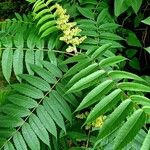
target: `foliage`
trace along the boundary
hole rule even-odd
[[[114,15],[111,13],[112,9],[109,2],[104,0],[100,1],[94,0],[85,1],[81,0],[68,1],[50,0],[27,0],[32,8],[29,14],[22,14],[16,13],[14,18],[0,22],[0,48],[2,73],[8,84],[6,89],[2,88],[0,91],[0,148],[6,150],[25,150],[29,149],[34,150],[75,150],[79,149],[98,150],[102,149],[125,150],[133,149],[138,150],[148,150],[150,147],[150,132],[149,125],[150,121],[149,76],[143,77],[133,73],[132,68],[139,70],[141,69],[140,63],[137,56],[139,47],[149,51],[148,45],[145,45],[134,30],[125,29],[123,25],[125,20],[133,16],[133,14],[139,17],[142,12],[141,8],[144,4],[144,0],[136,0],[132,1],[128,0],[114,1]],[[142,24],[148,28],[149,22],[149,16],[144,15],[139,19]],[[134,22],[137,28],[140,27],[140,23]],[[123,19],[122,25],[119,25],[121,16]]]

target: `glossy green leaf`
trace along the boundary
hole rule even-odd
[[[110,71],[108,74],[110,77],[111,75],[111,78],[119,80],[117,79],[131,79],[139,81],[144,81],[145,83],[145,80],[144,80],[140,77],[139,76],[129,72],[125,71],[124,71],[112,70],[114,71]]]
[[[142,108],[145,113],[149,115],[150,113],[150,106],[145,106]]]
[[[66,133],[66,130],[63,118],[58,109],[57,110],[57,105],[55,105],[54,101],[51,101],[51,99],[46,97],[44,100],[44,104],[43,102],[44,106],[44,107],[49,114],[59,127],[65,131]]]
[[[104,52],[110,48],[112,44],[105,44],[103,45],[96,50],[92,55],[91,57],[92,59],[93,60],[97,58],[103,54]]]
[[[49,98],[52,99],[50,100],[55,102],[55,105],[57,105],[57,109],[63,114],[65,118],[71,122],[72,122],[72,114],[70,108],[66,102],[62,97],[62,96],[57,93],[59,92],[53,91],[49,94]]]
[[[52,74],[48,71],[47,70],[36,65],[31,65],[32,70],[35,72],[41,77],[49,83],[53,83],[52,84],[56,83],[57,80],[56,79],[53,75],[54,74]]]
[[[3,127],[8,127],[12,128],[13,127],[17,127],[21,126],[24,122],[21,118],[17,118],[13,117],[13,118],[10,116],[0,116],[1,120],[0,118],[0,127],[5,128]]]
[[[37,115],[45,128],[53,135],[57,138],[57,133],[56,126],[53,120],[50,115],[51,114],[48,114],[46,110],[45,110],[43,106],[40,105],[37,109]]]
[[[112,132],[119,126],[121,125],[122,121],[126,120],[125,119],[130,113],[133,108],[133,104],[131,100],[129,99],[128,99],[124,101],[110,114],[111,115],[107,117],[106,120],[103,125],[101,129],[100,130],[98,137],[98,139],[100,139],[106,136]]]
[[[149,25],[150,25],[150,17],[145,18],[147,19],[142,20],[142,23]]]
[[[25,142],[21,134],[19,133],[21,132],[19,132],[15,133],[15,135],[13,136],[13,140],[16,148],[18,150],[27,150],[27,147]]]
[[[50,142],[49,144],[49,136],[47,131],[43,125],[43,124],[36,115],[32,114],[29,119],[29,125],[30,125],[32,129],[35,133],[45,144],[49,146]]]
[[[22,74],[23,72],[23,49],[19,49],[15,50],[13,57],[13,64],[14,72],[17,77],[18,74]],[[17,79],[20,81],[20,78]]]
[[[29,98],[29,97],[18,94],[14,94],[7,97],[7,98],[10,102],[19,106],[21,106],[27,108],[33,108],[37,106],[38,104],[36,101],[31,98]]]
[[[40,150],[40,143],[36,135],[28,123],[25,123],[22,127],[22,134],[26,142],[30,148],[32,150],[36,150],[34,149],[39,150]]]
[[[50,13],[49,9],[45,9],[36,14],[36,15],[34,19],[36,20],[40,18],[44,15],[48,13],[49,14]]]
[[[59,29],[55,26],[53,26],[47,29],[42,33],[41,38],[42,38],[49,35],[50,34],[58,30]]]
[[[119,131],[115,139],[114,144],[114,150],[117,150],[122,148],[130,142],[136,135],[140,129],[141,129],[145,122],[146,116],[142,109],[138,109],[140,110],[136,110],[126,122],[125,124],[124,122],[124,124]]]
[[[86,8],[77,7],[78,11],[85,17],[90,19],[94,19],[94,16],[91,10],[92,9]]]
[[[10,80],[12,70],[13,58],[13,50],[11,48],[7,48],[3,51],[2,58],[2,62],[1,60],[2,64],[2,71],[4,76],[8,83]]]
[[[119,83],[118,86],[120,88],[123,90],[130,91],[135,91],[146,92],[150,92],[150,87],[139,83],[127,82],[121,82],[123,83]]]
[[[92,63],[91,62],[88,58],[86,59],[85,59],[79,62],[69,69],[65,75],[65,77],[67,77],[75,74],[80,71]]]
[[[7,104],[3,106],[2,106],[0,111],[13,117],[24,117],[28,116],[31,112],[26,108],[12,104]]]
[[[39,89],[43,91],[49,91],[50,89],[50,85],[44,80],[38,77],[26,74],[23,74],[18,76],[23,79],[32,85]]]
[[[4,146],[4,150],[15,150],[14,146],[13,145],[9,140]]]
[[[77,82],[69,89],[67,93],[79,91],[84,89],[87,88],[87,87],[92,85],[92,83],[101,78],[101,75],[102,77],[105,73],[105,71],[104,70],[101,70],[97,71],[81,79]]]
[[[54,20],[50,21],[49,21],[44,24],[40,27],[39,32],[40,33],[45,30],[56,24],[56,21]]]
[[[30,64],[34,64],[34,55],[35,55],[33,50],[27,50],[25,54],[25,61],[27,70],[29,74],[33,75],[34,73],[31,68],[30,65]]]
[[[122,56],[111,56],[113,57],[109,57],[102,60],[99,64],[100,67],[105,67],[112,66],[116,64],[126,60],[126,58]]]
[[[121,14],[128,9],[129,5],[127,4],[126,0],[115,0],[114,5],[115,9],[114,12],[116,17],[117,17]]]
[[[77,111],[81,110],[87,107],[100,100],[101,100],[101,97],[108,93],[112,88],[114,84],[112,80],[107,80],[103,82],[96,87],[86,95],[76,110]]]
[[[60,77],[62,77],[62,73],[60,69],[58,67],[51,63],[47,61],[41,61],[42,65],[48,70],[56,77],[62,78]]]
[[[83,69],[78,73],[72,77],[70,81],[69,80],[68,85],[70,84],[71,85],[78,81],[84,77],[90,74],[95,71],[98,67],[98,65],[99,64],[95,63],[90,65],[89,66],[84,69]]]
[[[149,130],[144,141],[142,145],[141,150],[149,150],[150,148],[150,130]]]
[[[23,84],[14,84],[12,85],[13,89],[14,89],[20,93],[24,95],[28,96],[32,98],[39,99],[44,97],[44,96],[43,92],[36,88],[27,84],[21,83]]]
[[[131,5],[135,13],[136,13],[136,15],[139,10],[142,4],[142,1],[144,0],[137,0],[139,1],[135,0],[131,0],[130,3],[131,1]]]
[[[119,89],[118,89],[114,91],[105,97],[97,104],[95,106],[90,113],[87,118],[85,123],[87,123],[91,122],[97,118],[101,115],[102,115],[108,111],[110,109],[119,101],[120,101],[120,98],[122,94],[122,91]]]
[[[100,37],[108,40],[112,40],[113,41],[114,40],[119,41],[120,40],[124,40],[122,37],[117,35],[113,33],[107,32],[101,32]]]
[[[139,104],[143,106],[150,106],[150,99],[146,98],[148,97],[137,95],[131,95],[130,98],[133,102]]]

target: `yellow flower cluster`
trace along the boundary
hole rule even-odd
[[[58,17],[57,20],[57,27],[63,31],[63,36],[59,38],[61,39],[60,40],[65,42],[70,46],[65,50],[68,52],[73,52],[77,53],[77,49],[76,46],[82,43],[86,38],[86,36],[80,37],[79,38],[79,34],[81,31],[82,30],[77,27],[76,26],[75,28],[76,24],[75,22],[69,22],[69,17],[71,16],[67,15],[66,14],[66,9],[63,9],[59,4],[55,4],[56,12],[55,12]]]
[[[98,118],[91,123],[90,123],[85,126],[86,130],[88,130],[93,127],[96,128],[102,127],[103,124],[105,119],[106,119],[106,116],[99,116]],[[86,119],[89,113],[90,112],[86,112],[81,114],[76,115],[77,118],[80,119]]]
[[[105,119],[106,119],[106,116],[99,116],[96,120],[92,122],[92,126],[97,128],[102,127],[103,124]]]

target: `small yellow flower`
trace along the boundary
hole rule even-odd
[[[106,116],[99,116],[96,120],[92,122],[92,126],[98,128],[102,126],[104,122],[104,121],[106,118]]]
[[[82,32],[80,31],[82,30],[77,27],[75,27],[76,23],[74,22],[69,22],[69,17],[71,16],[67,15],[66,14],[66,9],[63,9],[60,5],[56,3],[55,5],[56,11],[55,13],[57,16],[58,17],[56,23],[57,23],[57,27],[62,30],[63,34],[63,36],[59,38],[61,39],[59,40],[66,42],[66,43],[72,45],[70,46],[65,50],[68,52],[73,52],[77,53],[77,49],[76,46],[80,44],[85,40],[86,36],[80,38],[78,37],[80,32]]]
[[[69,52],[73,52],[77,53],[77,50],[75,46],[69,46],[66,50],[66,52],[71,53]]]

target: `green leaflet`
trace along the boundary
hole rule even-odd
[[[127,121],[121,128],[118,133],[115,139],[114,144],[114,150],[117,150],[122,148],[130,142],[135,136],[144,124],[145,122],[146,116],[143,110],[141,109],[137,110],[136,110]]]
[[[145,106],[141,109],[143,109],[145,113],[149,115],[150,113],[150,106]]]
[[[85,124],[89,123],[90,122],[91,122],[97,118],[101,115],[102,115],[108,111],[110,109],[119,101],[120,101],[120,98],[122,94],[122,91],[119,89],[118,89],[114,91],[105,97],[97,104],[95,106],[90,113],[87,118]]]
[[[81,110],[87,107],[100,100],[101,100],[101,97],[108,93],[112,88],[114,84],[112,80],[107,80],[103,82],[96,87],[86,95],[76,110],[77,111]]]
[[[150,148],[150,130],[149,130],[144,141],[142,145],[141,150],[149,150]]]
[[[36,14],[36,15],[34,19],[36,20],[40,18],[47,13],[50,13],[50,10],[49,9],[45,9]]]
[[[27,147],[24,140],[22,136],[18,131],[13,137],[13,139],[15,146],[17,150],[27,150]]]
[[[27,70],[29,74],[33,75],[34,73],[31,68],[30,65],[33,64],[34,64],[34,56],[35,54],[33,50],[27,50],[25,54],[25,61]]]
[[[50,142],[49,144],[49,136],[47,131],[44,127],[43,124],[36,115],[32,114],[29,119],[29,123],[32,129],[41,140],[42,141],[47,145],[49,146]]]
[[[30,126],[28,123],[25,123],[22,127],[22,134],[26,142],[31,150],[36,150],[34,149],[39,150],[40,150],[40,144],[38,139],[35,133],[34,132],[34,131]]]
[[[150,25],[150,17],[147,17],[147,18],[141,21],[141,22],[145,24]]]
[[[4,127],[2,128],[7,127],[12,128],[13,127],[17,127],[21,126],[24,122],[21,118],[17,118],[13,117],[13,118],[10,116],[0,116],[1,120],[0,118],[0,127]]]
[[[55,105],[54,101],[51,101],[51,99],[47,97],[44,99],[44,104],[43,102],[44,107],[49,114],[59,127],[64,130],[65,133],[66,131],[66,130],[63,118],[59,111],[57,107],[57,105]]]
[[[107,14],[108,10],[107,9],[103,9],[99,14],[97,18],[97,24],[98,26],[103,23],[104,20]]]
[[[101,62],[100,60],[99,66],[104,68],[105,67],[112,66],[116,64],[126,60],[126,58],[122,56],[111,56],[113,57],[109,57],[105,59],[104,58]]]
[[[78,54],[80,55],[76,55],[72,57],[70,57],[62,63],[67,64],[77,62],[82,61],[82,60],[87,58],[87,56],[83,54]]]
[[[85,17],[93,20],[94,18],[93,12],[90,10],[92,9],[86,8],[77,7],[78,11]]]
[[[46,6],[42,1],[42,4],[41,2],[39,6],[39,4],[34,7],[33,13],[35,13],[41,9],[46,7]]]
[[[43,92],[36,88],[27,84],[22,84],[24,83],[20,84],[14,84],[12,85],[13,89],[14,89],[20,93],[24,95],[28,96],[32,98],[39,99],[44,97],[44,96]]]
[[[2,62],[1,60],[2,64],[2,71],[4,76],[8,83],[10,80],[12,70],[13,58],[13,50],[12,49],[8,47],[9,48],[7,48],[3,51],[2,58]]]
[[[58,83],[56,87],[56,89],[60,96],[61,95],[64,99],[65,100],[73,106],[76,107],[78,105],[78,101],[76,99],[73,94],[69,93],[71,94],[66,94],[66,90],[64,88],[65,84]]]
[[[7,104],[3,106],[2,106],[0,111],[4,113],[5,114],[9,115],[13,117],[18,117],[16,118],[20,117],[18,118],[23,117],[24,117],[28,116],[31,112],[26,108],[22,107],[12,104]]]
[[[62,73],[60,69],[58,67],[51,63],[47,61],[41,61],[42,65],[48,70],[56,77],[62,78],[60,77],[62,77]]]
[[[56,21],[54,20],[50,21],[49,21],[44,24],[40,27],[39,32],[40,33],[50,27],[56,24]]]
[[[130,3],[131,1],[131,5],[135,13],[136,13],[136,15],[139,10],[142,4],[142,1],[144,0],[137,0],[139,1],[135,0],[131,0]]]
[[[131,79],[139,81],[144,81],[145,83],[145,80],[138,76],[132,73],[124,71],[112,70],[114,71],[110,71],[108,74],[110,77],[111,75],[111,78],[119,80],[117,79]]]
[[[111,41],[116,40],[114,41],[125,40],[123,38],[113,33],[107,32],[101,32],[100,37],[108,40],[113,40]]]
[[[35,53],[35,64],[38,66],[42,67],[41,63],[39,62],[42,61],[44,57],[44,53],[42,49],[40,50],[36,50]]]
[[[91,64],[91,60],[87,58],[88,59],[85,59],[79,62],[75,65],[69,69],[65,75],[65,77],[67,77],[75,74],[84,68]]]
[[[38,77],[26,74],[21,74],[23,75],[19,75],[19,77],[25,80],[32,85],[39,89],[43,91],[49,91],[50,89],[50,85],[44,80]]]
[[[100,31],[101,30],[105,30],[104,31],[106,30],[107,31],[111,29],[112,30],[113,29],[117,29],[120,25],[119,24],[111,23],[105,23],[99,26]]]
[[[7,138],[9,138],[15,131],[15,129],[11,128],[3,128],[5,129],[0,129],[0,137]]]
[[[6,141],[6,139],[4,138],[0,138],[0,147],[2,147]]]
[[[117,17],[122,13],[127,10],[129,6],[126,1],[127,0],[115,0],[115,4],[114,2],[115,8],[115,12],[114,12],[116,17]]]
[[[118,86],[120,88],[123,90],[130,91],[137,91],[146,92],[150,92],[150,87],[139,83],[125,82],[121,82],[123,83],[119,83]]]
[[[59,93],[55,91],[53,91],[49,94],[49,98],[52,99],[50,100],[55,102],[55,105],[57,105],[57,109],[63,114],[65,118],[71,122],[72,122],[72,114],[70,108],[66,102],[61,96],[62,95],[57,94]]]
[[[46,110],[45,110],[43,106],[39,105],[41,106],[38,106],[37,111],[36,109],[37,115],[45,128],[53,135],[57,138],[57,131],[56,126],[53,120],[50,115],[51,114],[48,114]]]
[[[29,98],[29,97],[18,94],[14,94],[7,97],[7,98],[10,102],[19,106],[21,106],[29,109],[32,108],[36,107],[38,104],[36,101],[31,98]]]
[[[84,36],[93,37],[99,37],[99,35],[96,31],[84,30],[83,31],[82,30],[80,34]],[[79,27],[80,27],[80,26],[79,25]],[[82,27],[81,26],[81,28],[82,28]]]
[[[24,46],[24,42],[23,35],[22,31],[17,33],[16,33],[13,40],[14,40],[14,43],[15,47],[19,48],[17,49],[22,49]],[[19,15],[19,17],[21,17],[19,20],[22,20],[23,22],[22,18],[19,14],[16,13],[17,17]]]
[[[98,57],[102,55],[105,51],[109,49],[112,44],[105,44],[103,45],[94,52],[91,57],[93,61],[94,60],[98,58]]]
[[[16,76],[19,74],[22,74],[23,72],[23,49],[16,49],[13,56],[13,64],[14,72]],[[21,81],[20,78],[17,77],[17,78],[20,82]]]
[[[105,73],[105,71],[103,70],[99,70],[95,72],[85,77],[84,77],[74,84],[67,92],[67,93],[79,91],[84,89],[90,86],[97,80],[101,78]]]
[[[51,27],[46,30],[42,33],[41,38],[42,38],[50,34],[51,33],[52,33],[58,30],[58,28],[54,26],[52,27]]]
[[[73,78],[71,78],[71,79],[68,83],[68,85],[71,85],[78,81],[84,77],[90,74],[97,69],[98,69],[98,65],[99,64],[95,63],[90,65],[89,66],[82,70],[80,72],[73,76]]]
[[[48,52],[48,57],[51,63],[55,65],[56,67],[58,65],[57,62],[56,56],[54,52],[54,50],[53,52],[50,48]]]
[[[14,146],[13,145],[9,140],[5,145],[4,148],[4,150],[15,150]]]
[[[43,2],[44,1],[38,0],[34,3],[33,8],[37,7],[43,3]]]
[[[35,72],[41,77],[49,83],[53,84],[56,83],[57,80],[56,79],[53,75],[54,74],[52,74],[48,71],[47,70],[36,65],[30,65],[33,71]]]
[[[106,136],[115,130],[121,123],[130,113],[133,108],[133,104],[131,100],[129,99],[128,99],[124,101],[109,115],[111,116],[108,116],[101,129],[100,130],[98,137],[98,139],[104,138]]]
[[[139,104],[143,106],[150,106],[150,99],[146,98],[148,97],[137,95],[131,95],[130,98],[133,102]]]

